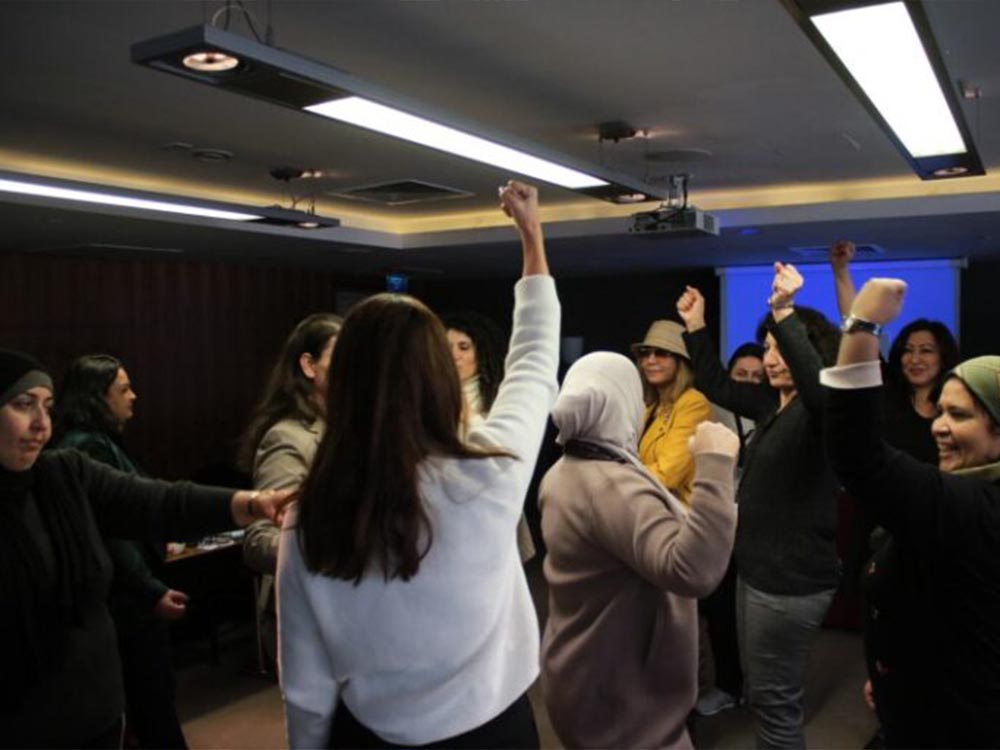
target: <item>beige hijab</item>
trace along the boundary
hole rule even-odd
[[[644,413],[643,392],[639,373],[631,360],[619,354],[608,352],[596,352],[584,356],[575,362],[567,373],[552,412],[552,418],[559,431],[557,441],[561,446],[574,439],[601,446],[633,466],[660,490],[668,507],[682,515],[686,513],[683,504],[667,490],[646,468],[638,458],[638,442]]]

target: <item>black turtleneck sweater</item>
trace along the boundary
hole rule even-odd
[[[123,711],[123,695],[115,632],[106,604],[112,569],[101,540],[102,535],[131,537],[154,536],[181,540],[193,539],[234,526],[230,509],[231,490],[149,480],[115,471],[73,450],[44,452],[33,467],[31,487],[23,497],[2,499],[14,508],[42,563],[35,572],[43,601],[63,597],[58,551],[63,545],[46,522],[46,503],[65,502],[76,503],[77,528],[57,532],[71,534],[86,547],[95,573],[79,599],[76,616],[49,633],[53,648],[63,654],[54,664],[44,665],[22,686],[20,704],[0,706],[0,747],[79,747],[110,728]],[[4,643],[5,648],[19,648],[19,643]],[[3,602],[3,606],[18,606],[17,602]]]

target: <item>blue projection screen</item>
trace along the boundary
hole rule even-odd
[[[901,328],[918,317],[942,321],[960,342],[960,270],[966,265],[963,259],[943,260],[851,263],[852,276],[857,290],[870,277],[890,277],[903,279],[909,285],[901,318],[886,329],[883,344],[884,351]],[[715,269],[721,283],[721,300],[720,351],[726,361],[740,343],[754,340],[756,329],[765,312],[773,274],[773,266],[742,266]],[[837,324],[839,320],[832,271],[827,263],[795,265],[804,278],[806,284],[796,298],[798,303],[820,310]]]

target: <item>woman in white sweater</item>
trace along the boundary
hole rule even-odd
[[[525,692],[538,674],[538,624],[517,551],[515,530],[557,386],[559,304],[546,263],[535,188],[512,181],[500,193],[501,208],[514,219],[521,236],[524,277],[516,284],[513,330],[504,379],[488,417],[464,442],[458,437],[463,397],[442,324],[423,304],[407,296],[379,294],[357,305],[346,319],[331,363],[327,429],[298,505],[285,526],[278,571],[281,676],[290,747],[377,747],[433,745],[437,747],[538,747],[538,737]]]

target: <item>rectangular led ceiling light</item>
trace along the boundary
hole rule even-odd
[[[339,225],[339,220],[277,207],[251,208],[221,202],[182,198],[175,200],[170,197],[139,191],[126,191],[106,186],[57,180],[31,175],[0,173],[0,193],[8,193],[75,202],[251,223],[259,223],[286,226],[298,226],[307,229]]]
[[[537,146],[519,143],[507,136],[489,132],[486,127],[459,122],[452,116],[428,111],[427,107],[331,67],[207,25],[195,27],[133,45],[132,60],[137,63],[197,81],[367,129],[501,169],[612,202],[625,203],[662,199],[665,194],[634,178],[544,152]]]
[[[930,179],[985,174],[922,7],[917,2],[851,3],[836,0],[786,0],[786,4],[815,43],[887,133],[922,179]]]
[[[73,189],[17,180],[0,179],[0,192],[5,192],[53,198],[65,200],[156,211],[237,221],[251,221],[263,218],[256,215],[231,211],[207,208],[187,204],[131,197],[92,190]]]
[[[499,144],[366,99],[351,96],[304,107],[307,111],[486,164],[574,190],[604,186],[609,183],[592,176]]]

